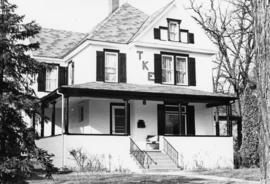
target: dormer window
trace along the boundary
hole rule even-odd
[[[172,41],[179,41],[179,23],[175,21],[169,21],[169,39]]]
[[[118,82],[118,53],[114,52],[105,52],[105,82]]]

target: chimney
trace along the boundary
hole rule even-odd
[[[108,0],[109,2],[109,14],[113,13],[115,10],[119,8],[119,0]]]

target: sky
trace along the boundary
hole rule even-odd
[[[18,7],[17,12],[21,15],[25,15],[25,21],[28,22],[34,19],[41,27],[68,30],[78,32],[90,32],[93,27],[107,16],[109,11],[108,4],[108,0],[12,0]],[[150,14],[169,3],[172,0],[120,0],[120,4],[127,2],[149,15]]]

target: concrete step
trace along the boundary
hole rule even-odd
[[[174,171],[179,170],[179,169],[175,163],[173,162],[169,156],[160,151],[146,151],[148,154],[157,164],[151,164],[148,170],[151,171],[169,171],[173,170]]]

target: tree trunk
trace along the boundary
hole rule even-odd
[[[255,21],[254,25],[256,46],[256,61],[257,83],[257,90],[259,105],[261,123],[260,130],[260,157],[261,179],[261,183],[264,184],[270,183],[269,177],[270,171],[269,173],[270,167],[269,159],[270,129],[270,98],[269,89],[270,85],[269,85],[270,59],[270,55],[269,51],[270,47],[270,31],[269,6],[268,0],[254,0],[253,3]]]

